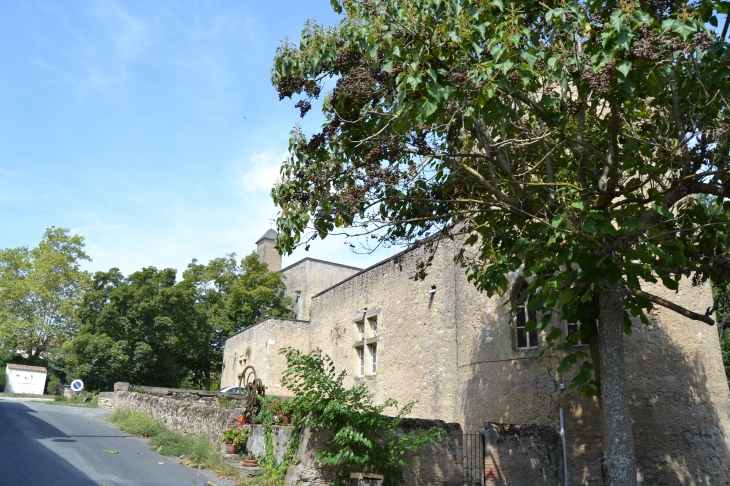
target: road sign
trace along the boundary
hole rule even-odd
[[[83,381],[79,379],[75,379],[77,380],[73,380],[70,386],[73,391],[77,392],[82,390],[84,386]]]

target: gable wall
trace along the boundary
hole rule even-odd
[[[334,360],[338,368],[347,370],[346,386],[362,382],[375,393],[376,400],[381,401],[393,397],[401,404],[416,401],[411,417],[455,421],[457,416],[455,406],[456,384],[456,336],[454,322],[454,278],[452,257],[453,251],[450,243],[441,243],[444,249],[436,254],[424,281],[415,281],[408,278],[415,276],[418,263],[427,259],[425,249],[416,249],[355,276],[313,299],[310,348],[320,348]],[[378,373],[359,380],[353,377],[355,358],[354,341],[356,312],[367,307],[368,315],[379,314]],[[426,293],[436,284],[437,291],[430,296]]]
[[[281,374],[286,368],[286,359],[277,353],[281,347],[290,346],[304,351],[308,351],[309,333],[309,322],[278,318],[269,318],[227,339],[225,346],[223,360],[224,364],[221,380],[221,387],[238,386],[238,380],[237,376],[242,370],[239,360],[245,357],[247,365],[253,365],[257,375],[267,387],[267,394],[287,396],[292,394],[280,385]]]
[[[325,262],[307,258],[288,267],[283,270],[286,286],[285,295],[291,297],[296,318],[302,320],[310,320],[311,297],[342,281],[360,271],[360,269],[352,267]],[[299,303],[295,301],[299,292]]]

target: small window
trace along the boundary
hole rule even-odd
[[[568,322],[567,328],[568,332],[568,336],[576,332],[580,332],[580,326],[578,323],[572,322]],[[578,344],[585,345],[589,344],[589,341],[587,336],[586,336],[582,338]]]
[[[365,372],[365,357],[364,348],[362,347],[357,348],[357,349],[360,365],[359,364],[360,367],[359,376],[364,376]]]
[[[370,337],[373,338],[377,337],[378,328],[377,323],[377,318],[373,317],[374,318],[368,318],[368,320],[370,328]]]
[[[538,346],[538,334],[536,330],[527,332],[525,329],[528,321],[537,322],[537,313],[533,310],[528,310],[529,304],[534,295],[530,295],[523,301],[523,294],[527,287],[527,283],[523,283],[520,291],[515,300],[516,302],[514,322],[515,342],[515,347],[519,349],[534,348]]]
[[[376,374],[377,372],[377,344],[371,344],[370,346],[369,344],[371,357],[372,365],[372,374]]]
[[[365,322],[361,321],[356,323],[357,327],[357,332],[359,336],[359,341],[360,341],[364,340],[365,336],[365,328],[364,323]]]

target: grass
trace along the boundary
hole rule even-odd
[[[98,408],[98,395],[93,395],[90,393],[84,391],[77,394],[75,398],[70,399],[60,395],[53,396],[53,402],[41,402],[44,403],[58,405],[73,406],[89,408]],[[85,398],[90,398],[91,400],[87,402],[83,402]]]
[[[35,394],[13,393],[8,393],[0,392],[0,397],[8,397],[31,398],[54,398],[54,395],[39,395]]]
[[[172,431],[166,428],[164,424],[152,418],[149,414],[124,409],[114,411],[109,417],[110,421],[123,431],[138,436],[149,439],[149,444],[162,455],[169,456],[175,456],[185,460],[184,464],[194,467],[201,467],[215,471],[220,476],[238,480],[238,471],[232,466],[222,462],[219,446],[208,439]]]
[[[56,400],[52,401],[37,401],[37,403],[43,403],[49,405],[53,405],[70,406],[88,408],[98,408],[98,404],[94,401],[90,402],[82,402],[63,400]]]

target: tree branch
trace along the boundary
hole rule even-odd
[[[684,308],[678,305],[666,300],[643,291],[627,288],[627,292],[633,296],[646,299],[653,303],[670,309],[684,316],[693,320],[697,320],[705,323],[711,326],[715,324],[714,320],[707,315],[699,314]]]

